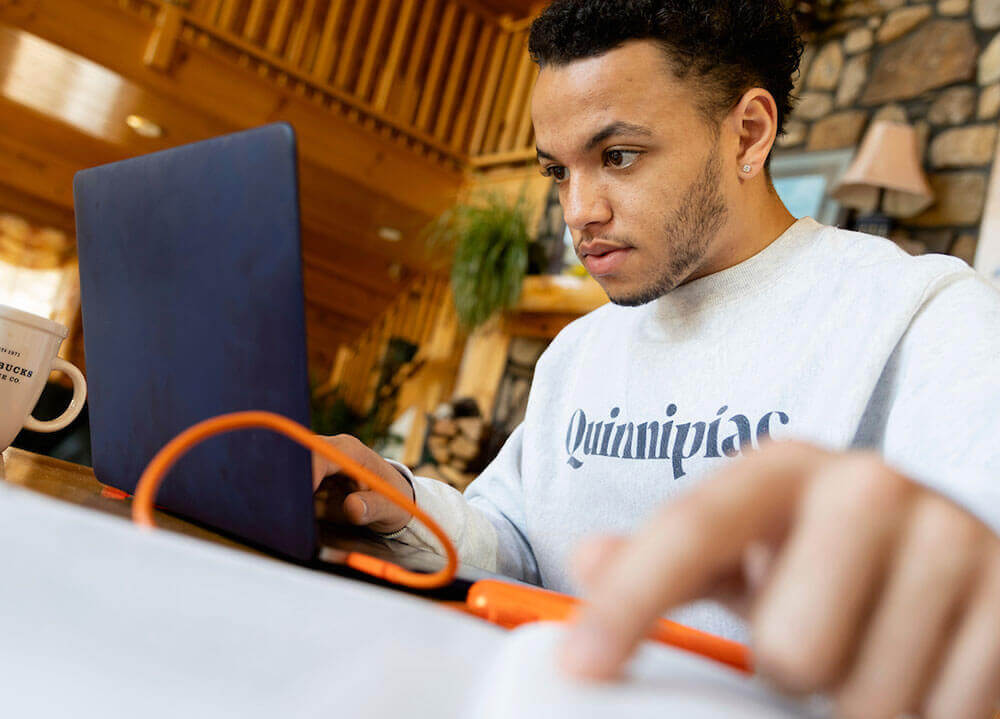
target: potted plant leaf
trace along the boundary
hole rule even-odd
[[[451,274],[451,283],[456,311],[461,324],[467,331],[482,325],[498,312],[515,305],[520,297],[523,281],[528,268],[532,240],[529,232],[527,203],[523,195],[512,203],[495,192],[478,196],[469,202],[456,205],[441,216],[431,227],[431,241],[452,243],[454,247]]]

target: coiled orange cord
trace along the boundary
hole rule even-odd
[[[417,589],[434,589],[443,587],[453,582],[458,566],[457,552],[449,538],[436,522],[410,499],[371,471],[336,449],[298,423],[277,414],[259,411],[252,411],[224,415],[203,421],[186,430],[173,439],[156,454],[141,476],[135,491],[132,512],[133,521],[142,526],[154,528],[154,497],[166,474],[187,451],[210,437],[243,429],[264,428],[280,433],[340,466],[351,477],[410,513],[425,525],[441,543],[446,557],[446,566],[437,572],[426,574],[409,571],[395,564],[357,553],[347,553],[345,563],[352,568],[386,580]]]

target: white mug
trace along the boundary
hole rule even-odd
[[[68,332],[66,327],[51,320],[0,304],[0,452],[8,447],[23,427],[36,432],[54,432],[63,429],[76,419],[83,407],[87,391],[85,379],[77,367],[56,356]],[[52,371],[61,371],[73,381],[73,397],[67,410],[54,421],[38,421],[31,414]]]

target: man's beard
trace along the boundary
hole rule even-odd
[[[670,256],[656,279],[647,286],[630,295],[608,296],[614,304],[625,306],[638,306],[652,302],[670,292],[687,279],[704,258],[713,239],[725,223],[728,213],[724,198],[719,188],[722,171],[722,163],[717,146],[712,151],[699,175],[683,194],[683,200],[661,233],[662,242],[670,249]]]

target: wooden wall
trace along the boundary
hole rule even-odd
[[[286,120],[296,128],[299,142],[307,314],[311,359],[318,372],[331,365],[340,346],[354,344],[422,277],[435,275],[446,260],[427,250],[421,232],[429,221],[454,201],[471,169],[525,162],[534,144],[526,105],[535,74],[525,51],[527,21],[513,19],[523,11],[516,2],[477,3],[463,0],[193,0],[185,7],[162,0],[34,0],[30,3],[0,3],[0,205],[40,223],[73,232],[71,177],[80,169],[273,121]],[[124,124],[129,114],[145,116],[164,128],[163,137],[140,137]],[[398,231],[400,242],[388,242],[379,237],[382,227]]]

